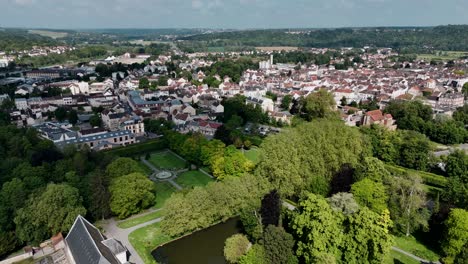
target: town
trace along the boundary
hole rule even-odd
[[[346,60],[332,58],[329,65],[275,63],[273,51],[262,52],[269,60],[259,62],[257,67],[243,71],[238,82],[233,81],[231,76],[209,76],[199,68],[208,67],[217,61],[206,59],[210,55],[218,55],[222,59],[234,59],[244,54],[238,53],[218,54],[203,53],[187,54],[185,60],[178,60],[177,70],[185,75],[177,77],[177,72],[168,72],[166,63],[173,63],[172,55],[160,55],[156,60],[145,63],[150,56],[125,54],[121,58],[128,58],[127,64],[131,64],[140,58],[141,69],[113,72],[108,78],[95,71],[101,65],[126,62],[115,58],[107,58],[102,61],[92,61],[89,65],[76,68],[49,68],[24,72],[24,77],[11,77],[0,80],[0,85],[15,85],[14,98],[7,94],[0,95],[1,101],[10,100],[15,103],[10,113],[12,122],[19,127],[31,126],[39,130],[42,136],[60,146],[71,144],[85,144],[92,149],[99,150],[141,142],[149,137],[144,125],[144,119],[162,119],[173,122],[176,130],[182,133],[199,132],[209,138],[213,137],[216,131],[222,124],[220,117],[224,111],[223,100],[240,95],[245,97],[245,103],[254,105],[269,115],[271,124],[290,125],[293,119],[290,109],[293,101],[298,101],[319,90],[323,89],[332,94],[346,124],[351,126],[370,125],[376,122],[395,130],[395,120],[383,111],[390,100],[419,100],[431,107],[434,113],[451,117],[456,109],[465,106],[465,97],[462,92],[468,79],[462,70],[447,67],[443,64],[433,65],[423,60],[408,62],[391,62],[390,57],[398,55],[389,48],[379,49],[374,53],[366,53],[366,47],[360,49],[361,54],[343,70],[339,70],[333,65],[342,65]],[[371,112],[357,107],[374,101],[377,105]],[[65,119],[56,114],[65,110],[74,114]],[[330,49],[314,49],[306,52],[325,54]],[[462,65],[467,61],[463,59],[453,62]],[[347,54],[348,49],[332,51]],[[215,80],[209,85],[205,81],[210,78]]]
[[[88,29],[0,28],[0,264],[88,264],[225,263],[236,264],[363,263],[404,264],[427,263],[462,264],[468,259],[468,53],[468,26],[320,28],[260,29],[160,28],[92,27]],[[82,0],[67,16],[80,18],[76,28],[99,22],[79,8],[89,0]],[[192,1],[191,8],[209,18],[209,11],[222,7],[222,2]],[[108,11],[121,14],[120,20],[135,13],[135,5],[119,11],[126,3],[120,1]],[[27,11],[28,7],[43,8],[35,1],[16,1],[10,10]],[[256,1],[242,1],[233,6],[254,6],[261,10]],[[177,3],[178,12],[184,13],[183,3]],[[160,10],[171,11],[172,2]],[[96,10],[103,10],[99,3],[94,3]],[[65,19],[60,23],[77,23]]]

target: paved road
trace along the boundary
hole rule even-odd
[[[447,150],[443,150],[435,152],[434,151],[434,155],[438,157],[444,155],[448,155],[455,150],[462,150],[466,152],[468,155],[468,145],[466,142],[465,144],[461,144],[455,147],[448,147],[448,149]]]
[[[143,261],[130,242],[129,243],[128,237],[130,233],[138,229],[161,221],[162,217],[140,224],[130,228],[124,229],[117,227],[118,222],[114,218],[107,220],[106,224],[103,227],[105,231],[104,232],[105,236],[109,238],[114,238],[122,242],[123,245],[127,247],[131,254],[130,259],[131,263],[141,264],[145,263]],[[138,217],[148,213],[141,214],[134,217]]]

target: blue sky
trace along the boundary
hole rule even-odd
[[[0,27],[34,27],[57,28],[178,28],[278,28],[301,27],[337,27],[360,26],[421,26],[455,24],[468,24],[468,0],[99,0],[0,0]]]

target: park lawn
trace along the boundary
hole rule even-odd
[[[394,250],[391,250],[389,255],[387,259],[386,259],[384,263],[387,264],[419,264],[421,263],[412,258]]]
[[[250,149],[245,151],[244,153],[245,157],[251,161],[255,164],[257,164],[260,160],[260,153],[258,149],[259,148],[252,148]]]
[[[141,161],[138,162],[140,167],[144,172],[147,176],[151,175],[152,171],[151,168],[150,168]]]
[[[204,186],[213,181],[213,179],[201,172],[197,170],[195,171],[188,171],[181,174],[177,177],[175,181],[184,188],[190,188],[198,186]]]
[[[212,172],[211,169],[207,166],[203,166],[205,167],[201,167],[200,170],[202,170],[209,174],[213,173]]]
[[[151,253],[156,247],[171,240],[171,238],[163,233],[160,228],[160,223],[158,222],[136,230],[129,234],[129,240],[142,259],[145,264],[156,264],[156,262],[152,256]]]
[[[158,168],[163,169],[169,170],[172,169],[182,169],[185,167],[186,163],[185,161],[176,156],[170,152],[160,152],[156,153],[152,153],[149,160],[148,161]]]
[[[140,217],[135,217],[122,221],[117,224],[118,227],[126,229],[146,222],[150,221],[163,216],[163,211],[161,210],[157,210],[159,211],[152,212],[147,214]]]
[[[154,207],[155,208],[161,208],[163,207],[165,202],[176,190],[170,183],[166,182],[158,182],[154,185],[156,185],[156,203]]]
[[[419,257],[425,259],[432,261],[436,261],[439,260],[440,256],[435,252],[428,248],[420,242],[416,240],[413,236],[408,237],[400,236],[395,236],[395,246],[403,250]]]

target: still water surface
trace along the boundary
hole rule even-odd
[[[234,218],[227,221],[200,231],[155,249],[152,254],[158,263],[163,264],[184,264],[188,263],[193,264],[225,264],[226,262],[223,255],[224,242],[229,237],[234,234],[241,232],[240,226],[240,222],[238,218]]]

